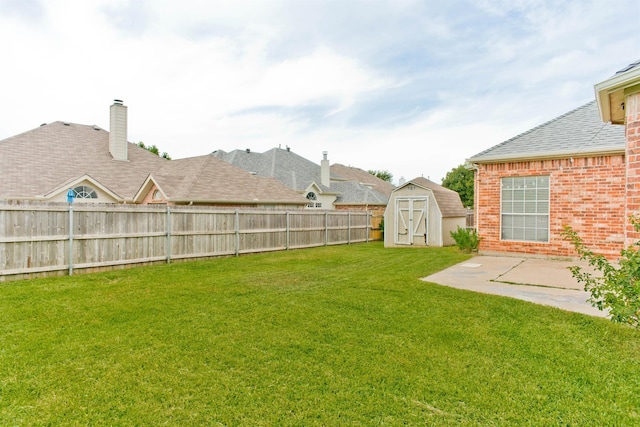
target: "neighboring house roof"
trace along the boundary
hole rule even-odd
[[[570,156],[585,156],[602,154],[623,153],[625,149],[625,142],[624,127],[601,122],[596,102],[592,101],[567,113],[477,154],[466,160],[471,163],[484,163],[501,162],[513,160],[555,158]]]
[[[30,198],[46,195],[66,183],[71,182],[82,176],[88,175],[119,196],[121,200],[131,200],[150,171],[155,170],[168,161],[133,144],[129,144],[129,161],[115,161],[109,151],[109,135],[107,131],[96,126],[90,126],[57,121],[0,141],[0,170],[2,174],[0,181],[0,198]]]
[[[457,217],[466,216],[466,211],[458,193],[433,182],[423,177],[419,177],[413,179],[398,187],[397,190],[412,184],[432,191],[443,218],[450,217]]]
[[[370,173],[359,168],[337,164],[330,165],[332,176],[336,176],[346,181],[358,182],[370,187],[375,190],[389,197],[394,189],[396,187],[389,182],[385,181]]]
[[[388,202],[388,196],[370,188],[369,186],[358,182],[335,182],[331,182],[331,190],[338,193],[338,197],[335,204],[340,205],[386,205]]]
[[[307,201],[304,197],[274,179],[258,177],[209,155],[176,160],[166,160],[132,143],[128,143],[128,161],[114,160],[109,150],[109,133],[100,127],[59,122],[55,122],[0,141],[0,199],[48,197],[83,181],[91,182],[121,202],[139,200],[142,187],[152,178],[170,202],[179,203],[183,202],[285,204],[305,205]]]
[[[321,166],[300,156],[288,149],[274,148],[262,153],[246,150],[235,150],[228,152],[221,150],[214,151],[212,155],[242,169],[263,177],[273,177],[288,187],[300,192],[306,191],[313,183],[324,193],[337,194],[336,205],[385,205],[388,201],[388,195],[373,187],[378,185],[374,176],[366,182],[359,179],[353,181],[338,174],[332,165],[330,169],[330,187],[322,185]],[[351,174],[361,175],[356,171],[351,171]]]
[[[274,178],[281,182],[291,189],[303,191],[313,182],[317,183],[322,190],[329,190],[321,185],[321,175],[320,166],[315,163],[308,160],[289,150],[274,148],[262,153],[245,150],[235,150],[228,152],[221,150],[214,151],[212,155],[233,165],[260,176]]]
[[[296,192],[274,179],[255,176],[250,174],[243,170],[210,155],[174,160],[164,165],[153,174],[153,178],[170,202],[179,203],[189,202],[206,203],[226,203],[295,204],[303,205],[307,203],[306,199]]]

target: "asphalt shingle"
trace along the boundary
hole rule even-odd
[[[625,144],[624,127],[601,122],[596,102],[592,101],[541,125],[481,152],[466,160],[471,163],[493,162],[539,158],[547,158],[584,155],[609,152],[624,152]]]
[[[349,176],[341,176],[340,172],[346,171],[348,167],[342,166],[338,168],[331,167],[331,183],[329,188],[321,184],[321,166],[302,157],[288,149],[274,148],[263,153],[255,152],[248,150],[235,150],[228,152],[221,150],[214,151],[212,155],[242,169],[263,177],[272,177],[292,189],[302,192],[314,183],[325,193],[337,194],[336,204],[351,205],[386,205],[388,199],[387,188],[377,181],[385,182],[363,171],[368,177],[364,179],[351,180],[355,174],[362,178],[361,170],[349,171]]]
[[[0,141],[0,198],[6,199],[43,197],[84,176],[91,177],[126,202],[131,202],[150,174],[172,202],[197,201],[212,203],[241,203],[296,204],[304,207],[306,200],[302,196],[274,179],[255,176],[210,155],[174,160],[166,160],[132,143],[128,143],[128,161],[114,160],[109,151],[109,133],[100,127],[60,122],[55,122]]]

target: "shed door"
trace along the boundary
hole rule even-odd
[[[421,198],[396,198],[396,207],[395,244],[418,245],[426,245],[428,235],[427,220],[427,216],[428,198],[425,197]]]

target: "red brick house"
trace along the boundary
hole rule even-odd
[[[611,78],[595,86],[597,99],[548,122],[466,159],[475,168],[475,218],[477,230],[482,239],[479,251],[485,253],[513,253],[557,257],[575,257],[573,247],[560,236],[566,224],[572,226],[584,240],[587,246],[612,259],[636,237],[629,221],[629,215],[640,213],[640,61],[620,71]]]

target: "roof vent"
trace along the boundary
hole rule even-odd
[[[95,131],[99,131],[100,129],[97,125],[93,125],[92,127]]]
[[[123,105],[123,101],[119,99],[114,99],[114,104]]]
[[[41,127],[46,125],[48,123],[43,123],[39,126]]]
[[[63,125],[66,126],[70,126],[70,123],[68,122],[63,122]]]
[[[250,153],[250,148],[246,148],[246,153]]]
[[[287,144],[286,149],[287,150],[285,151],[290,152],[290,148]]]

